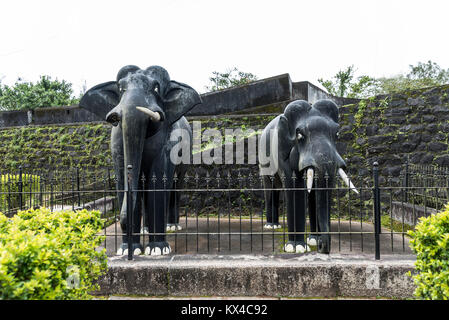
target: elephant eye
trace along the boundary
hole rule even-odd
[[[300,140],[304,137],[300,132],[297,132],[297,139]]]
[[[159,86],[160,85],[156,84],[153,90],[155,93],[159,94]]]
[[[340,133],[339,130],[336,134],[336,137],[339,138]]]

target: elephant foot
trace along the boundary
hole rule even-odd
[[[319,238],[315,235],[312,235],[307,237],[307,245],[312,246],[317,246],[317,238]]]
[[[323,235],[318,238],[318,242],[317,251],[320,253],[328,254],[330,253],[331,243],[330,236],[328,235]]]
[[[145,251],[145,255],[151,255],[155,256],[162,255],[166,255],[171,253],[171,249],[169,244],[165,241],[161,242],[151,242],[146,246]]]
[[[267,230],[280,229],[281,227],[282,226],[278,223],[266,223],[263,228]]]
[[[306,244],[302,242],[289,241],[285,244],[284,249],[284,251],[288,253],[302,253],[309,252],[311,251],[310,247]]]
[[[166,231],[168,232],[173,231],[178,231],[182,230],[182,226],[179,224],[174,224],[168,223],[166,227]]]
[[[144,227],[143,229],[142,227],[140,233],[143,234],[149,234],[149,230],[148,227]]]
[[[142,254],[143,250],[143,249],[140,243],[133,243],[132,245],[133,251],[133,255],[138,255]],[[116,253],[118,255],[128,255],[128,245],[127,243],[123,243]]]

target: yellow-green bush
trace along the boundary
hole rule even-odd
[[[19,195],[19,175],[18,174],[14,175],[0,175],[0,211],[5,211],[11,209],[19,208],[20,204]],[[26,174],[22,174],[22,205],[29,207],[30,205],[30,197],[31,199],[31,206],[35,205],[39,196],[38,192],[40,191],[40,177],[36,175]]]
[[[420,299],[443,300],[449,300],[449,205],[448,203],[443,211],[425,218],[421,218],[414,231],[407,232],[412,238],[410,242],[412,250],[417,254],[417,259],[415,266],[417,274],[413,276],[414,281],[417,286],[415,292],[415,296]]]
[[[22,211],[10,219],[0,212],[0,299],[89,299],[91,291],[97,289],[95,282],[107,269],[105,250],[97,249],[105,237],[98,235],[104,225],[99,211],[90,211],[84,210],[75,212],[71,211],[52,212],[45,208],[35,210]]]

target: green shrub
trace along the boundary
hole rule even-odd
[[[10,209],[20,208],[20,194],[18,193],[19,187],[19,174],[15,175],[0,175],[0,211],[6,211]],[[26,206],[31,207],[38,203],[39,195],[37,194],[40,190],[40,177],[36,175],[26,174],[22,174],[22,204],[24,208]]]
[[[104,239],[99,233],[104,225],[99,211],[90,211],[84,210],[75,212],[69,211],[52,212],[46,208],[22,211],[10,219],[0,212],[0,299],[88,299],[92,296],[88,293],[98,288],[95,282],[107,269],[105,249],[99,251],[98,247]]]
[[[449,205],[448,203],[443,211],[425,218],[421,218],[414,231],[407,232],[412,238],[410,242],[411,248],[417,255],[417,259],[415,266],[417,273],[413,278],[416,285],[415,296],[421,299],[441,300],[445,300],[449,299]]]

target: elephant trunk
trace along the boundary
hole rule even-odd
[[[142,95],[136,94],[130,90],[129,95],[123,97],[121,102],[118,106],[114,108],[114,113],[119,115],[123,138],[124,167],[133,166],[127,178],[130,180],[129,188],[132,190],[140,190],[139,184],[141,180],[140,175],[142,167],[142,159],[148,128],[156,122],[164,120],[164,114],[162,110],[157,104],[155,99],[150,98],[142,99]],[[130,211],[133,215],[134,219],[136,218],[140,220],[139,200],[136,193],[132,192],[132,203],[130,203]],[[127,202],[124,201],[122,207],[122,213],[127,212]],[[143,112],[142,109],[148,110],[150,112]],[[129,185],[125,182],[125,189]],[[135,222],[137,224],[141,223]]]
[[[138,189],[139,178],[141,169],[141,164],[147,126],[149,120],[146,118],[141,116],[141,113],[134,107],[122,109],[122,124],[124,156],[124,164],[126,169],[130,164],[132,167],[129,177],[131,181],[130,187],[134,190]]]

